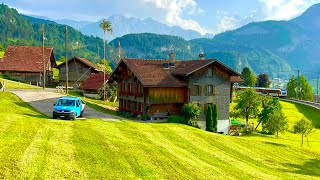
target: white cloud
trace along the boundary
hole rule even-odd
[[[216,26],[218,28],[214,31],[217,33],[223,32],[225,31],[234,29],[238,27],[240,22],[240,20],[239,20],[233,16],[225,16],[221,17]]]
[[[303,12],[309,7],[313,4],[319,2],[319,0],[260,0],[264,7],[263,12],[264,10],[264,13],[265,19],[274,20],[287,20],[295,17],[299,15]]]
[[[185,13],[189,15],[192,15],[204,13],[204,9],[198,8],[197,3],[193,0],[144,0],[142,1],[146,3],[154,8],[160,9],[163,13],[165,22],[169,24],[170,25],[176,25],[180,26],[185,29],[188,29],[197,31],[204,35],[207,31],[207,30],[202,27],[199,23],[191,19],[187,19],[183,18],[183,14]]]

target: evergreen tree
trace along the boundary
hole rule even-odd
[[[217,106],[215,103],[212,108],[212,115],[213,113],[212,117],[213,121],[212,119],[213,132],[217,132],[218,118],[218,111]]]
[[[213,127],[214,129],[213,124],[213,109],[211,105],[208,105],[207,109],[206,118],[206,131],[212,132],[214,131]]]

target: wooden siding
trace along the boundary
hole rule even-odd
[[[151,104],[159,104],[178,103],[185,103],[187,100],[186,95],[187,97],[187,89],[185,88],[149,88],[148,101]]]

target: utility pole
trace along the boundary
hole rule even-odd
[[[300,74],[300,70],[294,70],[298,72],[297,86],[298,90],[297,91],[296,98],[299,99],[300,99],[300,78],[299,80]]]
[[[67,24],[65,27],[65,51],[66,65],[66,94],[68,94],[68,86],[69,76],[68,77],[69,70],[68,65],[67,50],[68,50],[67,47],[67,43],[68,29]]]
[[[44,28],[45,28],[43,24],[41,29],[42,31],[42,57],[43,71],[43,80],[42,78],[43,82],[42,81],[43,85],[43,89],[45,89],[46,77],[45,72],[46,74],[46,69],[44,55],[45,54],[44,49]]]

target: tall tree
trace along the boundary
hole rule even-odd
[[[312,122],[310,120],[302,119],[300,121],[296,122],[296,124],[294,126],[294,133],[299,134],[301,134],[301,148],[303,145],[304,141],[304,137],[308,137],[306,136],[311,133],[314,127]],[[308,138],[307,139],[308,141]]]
[[[102,59],[101,61],[96,64],[98,68],[102,70],[107,73],[111,73],[112,71],[112,69],[110,65],[109,61]]]
[[[269,75],[267,74],[259,74],[257,81],[257,87],[262,87],[269,88],[271,84],[271,82],[269,78]]]
[[[308,82],[305,76],[301,76],[299,77],[300,91],[300,98],[304,100],[311,101],[313,101],[313,96],[312,87]]]
[[[296,98],[298,94],[299,97],[298,98],[303,100],[312,101],[313,101],[313,98],[312,87],[308,82],[305,76],[301,75],[300,77],[299,75],[299,79],[295,79],[294,76],[291,77],[287,85],[287,93],[289,98]],[[299,86],[298,84],[299,82]]]
[[[245,81],[240,85],[245,86],[252,87],[256,84],[257,80],[256,76],[254,74],[250,69],[251,68],[245,67],[242,72],[241,74],[241,78]]]
[[[274,111],[269,115],[268,121],[264,124],[264,128],[269,131],[269,132],[273,134],[276,133],[276,137],[278,138],[279,131],[280,132],[282,132],[286,130],[288,126],[287,120],[283,113],[281,109],[278,109]]]
[[[104,60],[106,60],[106,34],[108,31],[111,35],[113,30],[111,24],[111,23],[105,19],[103,19],[100,25],[100,28],[103,30],[104,34]],[[106,83],[104,83],[104,87],[103,90],[104,90],[103,95],[104,101],[106,98],[106,91],[105,93],[106,87]],[[106,82],[105,77],[105,67],[104,70],[104,82]],[[104,63],[104,67],[106,66]]]
[[[290,98],[296,98],[297,96],[297,91],[296,93],[297,89],[297,80],[293,77],[295,76],[292,76],[287,84],[287,97]]]
[[[270,119],[271,113],[272,115],[275,111],[280,110],[282,109],[281,105],[279,101],[279,98],[273,97],[275,98],[265,97],[264,96],[263,103],[263,108],[261,112],[258,116],[258,124],[255,129],[259,128],[258,127],[261,123],[263,124],[268,123],[266,122]]]
[[[259,96],[254,90],[250,88],[251,89],[246,89],[245,91],[238,94],[237,94],[235,102],[238,104],[235,106],[236,112],[237,110],[236,114],[238,114],[238,115],[246,118],[246,123],[248,126],[248,122],[249,116],[256,115],[258,114],[259,108],[259,107],[261,103]]]

